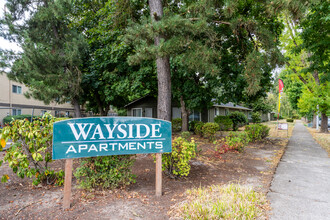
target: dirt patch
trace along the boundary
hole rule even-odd
[[[71,209],[62,211],[62,193],[63,187],[32,187],[31,182],[27,179],[21,179],[11,172],[9,168],[6,164],[0,167],[0,175],[10,173],[10,181],[4,184],[0,184],[0,218],[3,219],[168,219],[167,213],[170,207],[184,200],[184,192],[191,187],[208,186],[214,184],[224,184],[233,182],[252,186],[255,190],[266,193],[268,191],[271,180],[276,167],[287,143],[287,140],[279,139],[267,139],[266,141],[248,145],[243,153],[231,152],[219,156],[215,154],[214,145],[205,140],[196,136],[195,139],[198,144],[198,151],[200,151],[198,157],[191,162],[191,171],[188,177],[176,180],[163,175],[163,196],[159,198],[154,196],[155,184],[155,164],[151,155],[138,155],[132,172],[136,175],[136,183],[124,189],[120,189],[115,191],[106,191],[89,193],[75,187],[75,181],[73,181],[74,188],[72,192],[72,205]],[[0,153],[2,158],[5,153]]]

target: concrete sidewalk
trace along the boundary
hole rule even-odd
[[[314,140],[302,123],[298,121],[295,126],[286,151],[276,171],[268,197],[271,203],[272,211],[271,219],[279,219],[283,220],[290,219],[310,219],[321,220],[325,219],[330,220],[330,159],[325,150],[320,147]]]

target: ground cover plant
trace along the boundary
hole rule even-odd
[[[8,162],[10,168],[21,178],[27,177],[33,179],[33,184],[38,185],[39,183],[48,184],[53,184],[62,185],[63,183],[64,172],[62,170],[56,171],[51,168],[50,164],[52,161],[52,136],[53,124],[56,119],[49,114],[45,114],[42,119],[31,122],[27,119],[21,120],[16,120],[11,122],[10,126],[7,126],[2,129],[1,138],[2,145],[11,138],[13,143],[7,151],[4,157],[0,162],[0,166],[4,162]],[[2,182],[6,182],[9,178],[7,174],[2,176]]]
[[[267,204],[265,195],[255,192],[252,188],[235,184],[230,184],[228,185],[212,185],[208,187],[201,187],[189,190],[186,191],[187,197],[187,201],[183,202],[180,206],[173,208],[173,217],[185,219],[254,219],[258,219],[264,217],[266,212],[265,208]]]

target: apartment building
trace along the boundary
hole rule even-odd
[[[49,112],[53,115],[59,117],[67,117],[74,116],[74,111],[73,107],[70,103],[58,104],[54,102],[46,105],[41,101],[31,98],[29,99],[24,96],[24,93],[28,91],[28,88],[24,85],[20,83],[9,80],[6,73],[2,73],[0,76],[0,126],[3,125],[3,118],[7,116],[14,115],[19,115],[26,114],[38,116],[42,116],[44,113]]]

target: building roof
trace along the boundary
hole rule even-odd
[[[230,108],[235,109],[246,110],[251,111],[253,110],[239,105],[237,105],[231,102],[229,102],[225,104],[222,103],[218,104],[216,103],[212,106],[217,107]],[[131,105],[149,96],[150,95],[145,95],[147,96],[144,96],[131,102],[124,106],[126,108]]]
[[[133,101],[129,103],[124,106],[125,108],[143,99],[149,96],[150,95],[146,95]]]
[[[231,102],[229,102],[225,104],[223,103],[217,104],[217,103],[212,106],[219,107],[227,108],[238,109],[251,111],[253,110],[239,105],[237,105]]]

